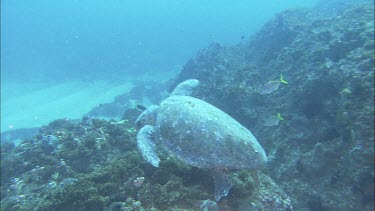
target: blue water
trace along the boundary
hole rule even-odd
[[[182,65],[200,49],[212,42],[218,42],[224,44],[233,44],[239,42],[241,36],[249,36],[274,14],[282,10],[293,7],[311,5],[312,1],[291,0],[285,1],[268,0],[264,1],[231,1],[227,0],[217,1],[169,1],[165,0],[117,1],[80,1],[76,0],[52,1],[45,0],[35,1],[22,0],[18,1],[4,0],[2,4],[2,45],[1,49],[2,57],[2,74],[13,79],[23,78],[23,76],[32,77],[52,78],[61,77],[68,79],[72,77],[86,77],[86,76],[111,78],[120,73],[129,73],[149,71],[150,69],[158,71],[178,65]]]
[[[186,1],[150,0],[125,1],[115,0],[108,1],[70,0],[58,1],[40,0],[36,1],[28,0],[2,0],[1,5],[1,56],[2,116],[2,130],[46,124],[53,119],[65,117],[75,118],[89,109],[80,110],[79,107],[85,103],[76,100],[82,98],[89,99],[81,87],[92,87],[92,81],[105,80],[107,84],[104,89],[110,89],[112,83],[117,85],[126,79],[131,80],[141,75],[176,72],[199,50],[216,41],[224,45],[236,44],[241,41],[241,37],[248,38],[276,13],[291,8],[313,6],[314,0],[266,0],[262,1],[248,0],[231,1],[227,0]],[[81,91],[81,95],[56,104],[56,97],[63,99],[69,90]],[[70,115],[72,104],[78,109],[74,115]],[[43,121],[39,121],[44,113],[50,113]],[[93,99],[92,104],[100,103],[100,99]],[[84,81],[79,85],[75,86],[78,81]],[[112,97],[118,92],[112,92]]]

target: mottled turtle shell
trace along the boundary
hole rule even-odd
[[[267,159],[266,155],[263,149],[251,132],[234,119],[224,112],[210,104],[206,102],[190,96],[171,96],[163,101],[160,105],[158,109],[155,126],[156,144],[166,150],[172,155],[181,160],[193,166],[201,168],[218,168],[241,169],[258,169],[266,163]]]

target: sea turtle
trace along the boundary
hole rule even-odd
[[[199,83],[197,79],[190,79],[179,84],[170,95],[169,97],[162,101],[159,106],[153,105],[144,110],[137,119],[135,123],[137,128],[142,128],[138,131],[137,138],[137,145],[144,159],[154,166],[158,168],[160,160],[156,151],[156,146],[166,150],[169,154],[186,163],[194,167],[212,169],[215,188],[215,200],[219,201],[221,197],[227,195],[232,183],[227,174],[227,169],[259,169],[266,163],[267,159],[265,152],[252,133],[238,122],[223,111],[204,101],[190,96],[188,96]]]

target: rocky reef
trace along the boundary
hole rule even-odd
[[[254,133],[265,148],[270,160],[267,173],[292,197],[292,203],[296,210],[373,210],[374,204],[374,37],[373,3],[364,1],[359,3],[324,5],[311,10],[292,10],[281,13],[268,23],[250,40],[234,46],[226,47],[216,43],[204,49],[185,65],[176,82],[189,78],[198,78],[203,84],[196,95],[224,110],[250,129]],[[281,73],[288,82],[287,86],[282,83],[277,91],[264,95],[260,94],[262,84],[278,79]],[[284,120],[276,126],[265,127],[263,123],[267,116],[281,114]]]
[[[225,46],[215,43],[202,50],[184,66],[181,72],[175,79],[162,84],[139,84],[131,92],[117,97],[114,103],[99,106],[81,120],[60,119],[52,122],[47,126],[41,128],[36,136],[20,141],[17,145],[6,141],[1,148],[1,210],[215,210],[374,210],[374,38],[373,1],[353,1],[356,3],[325,4],[313,9],[301,9],[282,12],[269,22],[254,36],[234,46]],[[229,172],[234,184],[228,195],[218,202],[213,201],[213,184],[209,170],[200,169],[189,166],[164,153],[160,154],[161,159],[160,168],[155,168],[143,160],[137,149],[135,138],[136,130],[132,124],[141,111],[133,107],[138,103],[148,102],[157,104],[177,83],[190,78],[200,79],[201,83],[193,95],[222,109],[252,131],[266,151],[269,161],[267,168],[253,173],[245,170]],[[281,73],[288,84],[282,82],[274,91],[261,93],[265,83],[279,80]],[[269,116],[276,116],[278,121],[274,124],[264,124]],[[107,116],[113,120],[101,120],[94,117]]]
[[[41,128],[39,134],[33,138],[25,140],[16,146],[8,142],[1,147],[1,160],[2,170],[1,184],[2,210],[210,210],[264,207],[264,210],[292,210],[291,201],[287,195],[276,185],[270,177],[261,172],[238,171],[231,174],[235,184],[233,189],[228,197],[218,203],[211,200],[213,196],[213,184],[209,171],[191,167],[163,153],[160,168],[155,168],[143,160],[136,147],[135,136],[136,131],[132,126],[133,122],[126,119],[119,121],[109,121],[85,118],[80,121],[72,121],[64,119],[54,121],[47,126]]]

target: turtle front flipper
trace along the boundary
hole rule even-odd
[[[219,201],[223,196],[227,196],[228,193],[230,188],[234,185],[233,184],[228,174],[227,169],[214,169],[212,173],[212,174],[214,181],[214,186],[215,192],[214,197],[215,201]]]
[[[176,87],[170,95],[171,96],[189,96],[192,92],[193,89],[199,85],[199,80],[195,79],[191,79],[184,81],[178,84]]]
[[[155,167],[158,167],[159,165],[160,160],[156,152],[156,148],[155,144],[153,140],[154,130],[155,132],[154,126],[148,125],[146,125],[140,129],[137,135],[137,145],[144,159],[149,162],[149,163]]]

